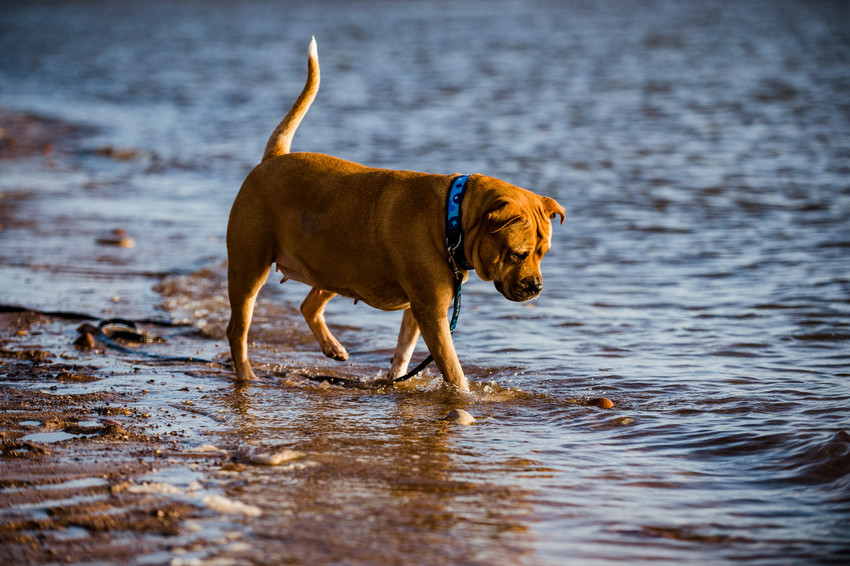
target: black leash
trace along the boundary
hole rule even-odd
[[[147,352],[127,347],[115,341],[117,339],[146,344],[166,342],[164,338],[139,331],[136,322],[119,318],[100,320],[97,326],[89,324],[83,324],[78,329],[79,334],[90,334],[99,341],[113,349],[125,353],[165,362],[172,362],[210,364],[222,365],[222,363],[197,357],[183,356],[171,356]]]
[[[46,311],[13,305],[0,305],[0,313],[30,313],[67,320],[100,321],[96,324],[84,323],[77,329],[80,335],[75,344],[87,348],[91,347],[92,342],[87,343],[83,339],[86,334],[90,335],[92,340],[96,339],[103,344],[118,351],[161,361],[169,361],[205,364],[228,365],[217,361],[194,357],[174,357],[146,352],[124,346],[114,340],[119,339],[144,344],[165,342],[164,338],[139,331],[137,324],[147,324],[164,327],[186,327],[191,325],[156,319],[143,319],[136,321],[121,318],[101,319],[85,313],[70,311]]]
[[[110,339],[119,338],[130,341],[141,343],[157,343],[166,342],[163,338],[158,336],[139,331],[135,322],[126,319],[116,318],[99,321],[97,329],[101,337],[105,337]],[[113,329],[108,332],[104,331],[104,329],[111,326],[122,326],[131,330],[126,330],[118,328]]]

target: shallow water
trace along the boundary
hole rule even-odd
[[[157,381],[204,386],[208,414],[184,442],[299,450],[307,455],[299,466],[247,471],[237,497],[264,513],[247,521],[253,535],[242,557],[258,562],[438,563],[838,563],[850,559],[850,185],[850,9],[844,2],[672,2],[613,2],[324,2],[294,5],[258,2],[34,3],[5,8],[0,23],[0,106],[43,114],[91,127],[71,152],[2,165],[0,188],[14,207],[0,232],[0,303],[114,316],[171,318],[196,324],[204,336],[177,336],[163,349],[181,355],[222,356],[226,317],[223,237],[228,209],[242,180],[260,157],[268,135],[302,87],[309,36],[318,38],[323,88],[294,141],[294,150],[321,151],[374,166],[442,172],[483,172],[554,197],[568,209],[543,265],[546,289],[532,304],[509,304],[487,283],[470,278],[455,343],[474,390],[467,398],[448,393],[433,373],[386,392],[313,385],[298,374],[370,377],[388,368],[400,317],[339,299],[330,304],[327,319],[353,356],[343,365],[323,359],[296,310],[307,288],[270,279],[257,308],[252,355],[268,379],[236,390],[223,374],[194,375],[158,367]],[[93,245],[97,237],[121,227],[137,242],[132,250]],[[479,420],[468,428],[439,420],[461,406]],[[610,412],[585,404],[600,395],[615,401]],[[166,387],[147,402],[169,402]]]

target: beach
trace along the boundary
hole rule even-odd
[[[844,564],[850,557],[850,227],[849,11],[845,2],[511,2],[179,2],[145,2],[31,2],[5,7],[0,29],[0,558],[11,564],[527,564]],[[542,265],[544,290],[537,300],[514,304],[471,271],[453,341],[472,391],[463,394],[445,385],[435,366],[395,387],[376,383],[389,368],[401,317],[339,296],[327,305],[327,323],[351,355],[344,363],[325,358],[298,310],[308,287],[271,276],[260,293],[248,341],[258,381],[235,382],[225,332],[229,317],[225,240],[228,212],[242,181],[261,158],[267,139],[304,85],[308,44],[315,35],[322,69],[322,88],[293,141],[293,150],[325,153],[374,167],[442,173],[483,173],[554,198],[567,209]],[[428,355],[420,340],[413,363]]]

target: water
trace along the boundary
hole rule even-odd
[[[298,372],[368,377],[389,366],[400,316],[338,299],[328,307],[328,320],[353,357],[343,366],[323,359],[296,310],[307,288],[270,280],[261,297],[252,337],[257,368],[290,375],[235,391],[222,374],[203,381],[218,388],[205,400],[217,420],[211,433],[220,445],[284,446],[306,453],[312,465],[287,471],[249,471],[237,494],[242,502],[263,508],[262,516],[245,520],[255,534],[241,557],[254,561],[582,564],[659,563],[837,564],[850,560],[850,259],[850,103],[850,7],[842,2],[611,2],[230,2],[33,4],[5,8],[0,23],[0,106],[45,114],[95,128],[45,170],[43,159],[3,163],[2,190],[19,198],[0,236],[2,302],[41,308],[190,320],[207,335],[177,346],[224,353],[224,231],[229,206],[242,180],[262,154],[266,139],[303,85],[309,36],[318,38],[323,88],[294,141],[294,149],[329,153],[373,166],[432,171],[483,172],[554,197],[568,210],[543,266],[546,287],[541,298],[531,304],[510,304],[473,275],[454,340],[474,391],[468,398],[453,395],[431,374],[388,393],[309,385]],[[138,244],[130,250],[92,246],[98,233],[124,227]],[[460,406],[480,419],[469,428],[438,420]],[[615,401],[609,412],[585,404],[600,395]],[[111,159],[102,148],[132,151],[131,159]]]

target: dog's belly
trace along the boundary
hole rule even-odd
[[[404,309],[409,307],[409,300],[400,286],[380,277],[355,283],[338,273],[332,273],[319,267],[310,267],[283,255],[278,255],[276,262],[276,268],[282,275],[281,283],[288,280],[297,281],[316,288],[353,299],[357,302],[363,302],[377,309],[391,311]]]

